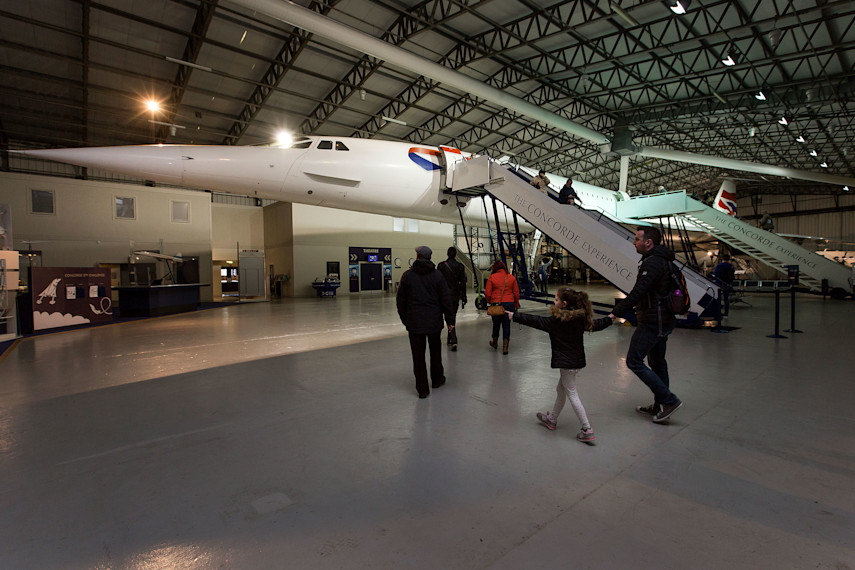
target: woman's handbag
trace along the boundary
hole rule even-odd
[[[502,316],[505,314],[505,310],[503,306],[499,303],[491,305],[487,308],[487,314],[490,316]],[[503,286],[502,291],[500,295],[500,300],[503,296],[504,292],[507,282],[508,277],[506,274]]]

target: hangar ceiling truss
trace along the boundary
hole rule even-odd
[[[630,188],[642,192],[664,187],[701,191],[718,186],[722,176],[733,176],[752,192],[841,192],[837,187],[646,157],[637,148],[656,147],[855,178],[853,123],[855,119],[855,4],[849,0],[693,0],[686,14],[674,14],[665,0],[297,0],[298,5],[524,100],[613,139],[608,149],[433,79],[416,69],[405,69],[244,7],[240,0],[33,0],[0,5],[0,73],[0,144],[5,148],[139,144],[155,142],[206,144],[265,144],[281,129],[302,134],[405,140],[425,144],[450,144],[470,152],[487,152],[610,188],[618,187],[620,155],[629,155]],[[160,100],[163,110],[155,114],[141,106],[148,96]],[[631,148],[614,148],[614,140],[629,131]]]

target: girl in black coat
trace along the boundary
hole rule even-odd
[[[584,408],[576,390],[575,378],[580,369],[586,367],[583,339],[583,332],[588,331],[599,331],[611,325],[612,321],[608,316],[593,321],[593,312],[587,293],[573,290],[567,287],[561,287],[555,294],[554,305],[550,307],[551,317],[543,317],[516,312],[509,315],[515,322],[542,330],[549,334],[552,352],[551,367],[560,369],[560,377],[556,389],[557,395],[552,411],[544,413],[538,412],[537,417],[549,430],[556,430],[557,420],[567,399],[569,400],[581,424],[581,430],[576,439],[583,442],[592,442],[595,438]]]

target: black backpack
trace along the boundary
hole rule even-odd
[[[691,306],[691,302],[686,281],[682,272],[674,262],[669,262],[667,271],[665,277],[668,283],[667,293],[660,301],[662,305],[676,315],[684,315],[688,313]]]

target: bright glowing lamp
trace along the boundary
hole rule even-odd
[[[276,140],[278,145],[284,147],[290,147],[293,141],[292,135],[285,131],[281,131],[276,134]]]

